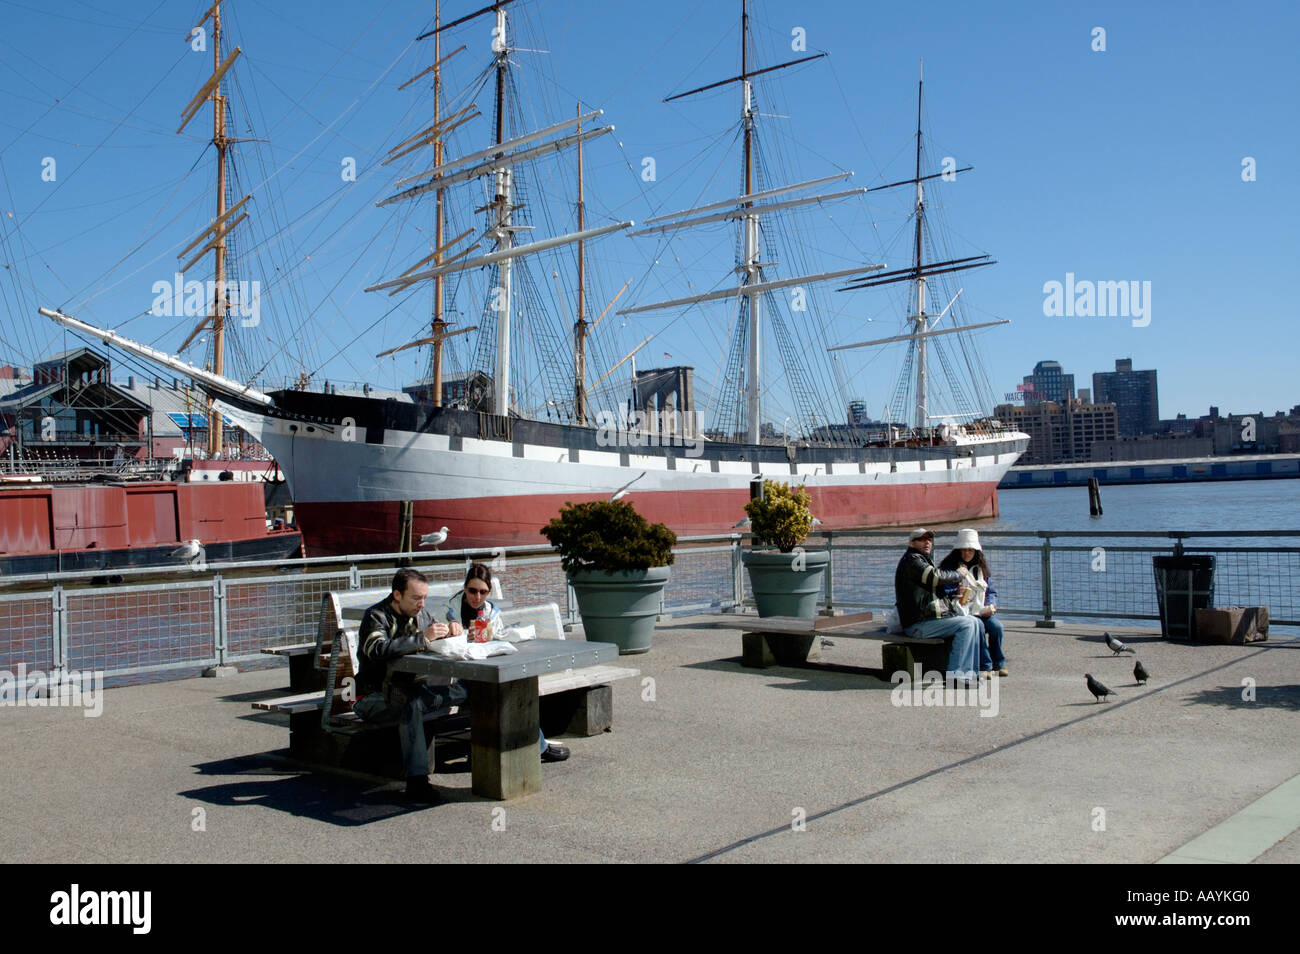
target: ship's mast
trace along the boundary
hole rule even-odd
[[[442,351],[446,323],[443,318],[444,277],[439,275],[434,278],[434,315],[431,328],[432,348],[433,403],[435,407],[442,407]],[[441,63],[440,0],[435,5],[435,24],[433,97],[434,101],[434,128],[438,127],[441,121],[441,96],[442,92]],[[441,266],[443,259],[445,189],[439,188],[436,195],[434,263]],[[444,160],[444,146],[443,139],[440,134],[434,141],[434,165],[441,165]]]
[[[512,258],[506,257],[499,264],[498,273],[499,287],[493,290],[490,305],[497,313],[497,334],[496,365],[493,390],[493,412],[501,417],[509,414],[510,331],[512,287]],[[505,140],[505,81],[508,64],[507,19],[505,10],[498,5],[495,9],[496,25],[493,35],[493,50],[496,55],[496,118],[495,141],[499,147]],[[504,167],[496,171],[496,191],[493,205],[496,216],[495,240],[497,252],[505,252],[513,246],[512,205],[512,168]]]
[[[449,260],[445,254],[449,248],[469,236],[467,232],[447,242],[445,238],[445,188],[439,185],[436,192],[435,243],[431,254],[406,271],[407,275],[428,263],[435,264],[431,275],[435,283],[431,335],[379,353],[375,357],[384,357],[411,348],[432,344],[432,388],[431,403],[438,408],[442,403],[442,351],[445,340],[477,329],[472,327],[449,332],[450,325],[444,320],[444,266]],[[440,2],[435,7],[435,28],[417,39],[435,38],[434,63],[398,88],[405,89],[429,73],[433,72],[434,120],[432,125],[392,148],[382,164],[386,165],[429,145],[433,146],[435,168],[445,163],[445,137],[448,132],[478,116],[472,105],[452,114],[444,120],[441,115],[443,63],[465,49],[463,45],[443,58],[441,52]],[[397,294],[416,280],[397,282],[398,288],[390,294]],[[450,260],[462,257],[478,246],[454,254]]]
[[[758,444],[761,430],[761,296],[772,289],[819,282],[883,268],[876,265],[776,280],[764,280],[759,244],[759,221],[762,214],[812,203],[822,203],[862,194],[865,188],[776,202],[764,201],[780,195],[822,186],[852,176],[852,172],[755,192],[754,135],[757,115],[751,78],[824,57],[824,52],[765,68],[751,69],[748,59],[749,20],[746,0],[742,0],[741,74],[666,98],[666,103],[735,82],[742,84],[743,102],[742,111],[744,194],[738,197],[648,219],[646,224],[660,223],[632,235],[663,233],[718,221],[736,220],[741,231],[742,259],[735,269],[742,276],[739,287],[620,310],[621,315],[730,298],[743,297],[748,318],[746,388],[746,441]],[[717,211],[713,214],[692,218],[699,213]]]
[[[955,301],[956,296],[940,314],[932,316],[927,313],[927,277],[996,264],[987,254],[927,263],[923,261],[925,205],[924,182],[936,178],[949,178],[974,168],[969,166],[925,175],[921,173],[923,142],[922,130],[923,66],[918,81],[918,99],[914,178],[868,188],[868,193],[904,186],[915,186],[914,215],[914,247],[912,264],[905,268],[880,272],[849,284],[840,291],[857,290],[905,281],[914,282],[915,312],[907,317],[912,326],[908,334],[830,347],[829,352],[907,341],[916,349],[916,388],[913,426],[918,430],[928,425],[928,340],[933,337],[963,333],[1009,323],[1006,319],[933,330]]]
[[[760,435],[761,396],[760,391],[761,350],[761,296],[752,289],[761,279],[758,248],[758,216],[752,212],[753,201],[743,204],[746,211],[742,219],[744,242],[744,259],[741,268],[746,288],[747,311],[749,318],[747,393],[747,443],[758,444]],[[743,121],[745,196],[754,193],[752,143],[754,124],[753,92],[748,69],[747,45],[749,24],[748,24],[747,2],[742,4],[742,22],[741,41],[742,53]]]
[[[187,43],[199,33],[208,19],[212,20],[213,73],[183,111],[178,135],[197,113],[205,99],[211,99],[213,106],[213,145],[217,154],[216,213],[214,221],[176,257],[182,259],[207,238],[213,236],[189,262],[179,268],[182,273],[194,265],[211,249],[215,257],[215,288],[210,310],[180,346],[181,351],[205,328],[211,327],[213,334],[213,352],[212,373],[224,376],[224,336],[229,303],[227,292],[227,234],[247,217],[247,213],[234,217],[248,200],[247,196],[232,208],[227,208],[227,160],[230,147],[236,140],[226,135],[226,98],[221,92],[221,81],[242,51],[237,47],[223,62],[221,56],[222,34],[220,0],[216,1],[187,37]],[[208,453],[212,458],[222,453],[222,417],[213,408],[209,399],[208,424]]]
[[[494,250],[469,258],[477,244],[444,258],[438,253],[415,264],[396,278],[366,288],[368,292],[392,289],[393,295],[423,281],[440,279],[444,274],[497,265],[498,285],[490,291],[489,307],[498,314],[492,412],[506,417],[510,406],[512,264],[515,259],[627,229],[633,222],[621,222],[560,236],[521,244],[514,241],[514,233],[530,227],[513,223],[513,166],[523,161],[555,152],[614,131],[612,125],[583,130],[581,125],[602,115],[600,109],[506,140],[506,91],[510,49],[507,39],[507,18],[503,8],[514,0],[496,0],[490,5],[416,37],[419,41],[492,12],[496,18],[491,40],[495,64],[495,122],[492,147],[448,161],[439,150],[434,167],[396,181],[401,190],[376,204],[381,206],[408,201],[435,190],[441,195],[448,186],[485,176],[493,177],[493,200],[482,210],[491,213],[491,223],[484,236],[494,240]],[[387,162],[391,162],[430,140],[405,148],[408,144],[430,134],[439,135],[477,116],[472,106],[453,114],[394,149]],[[431,337],[383,352],[380,356],[477,329],[472,328],[448,332],[445,325]],[[470,236],[469,231],[447,243],[439,242],[438,252]],[[579,320],[585,322],[585,311],[580,297]],[[576,124],[578,132],[561,135]],[[580,223],[585,224],[585,211],[580,211]],[[433,260],[433,268],[423,268]]]
[[[228,303],[226,297],[226,239],[224,230],[218,235],[215,249],[215,284],[212,316],[213,338],[213,372],[218,375],[224,375],[224,343],[226,311]],[[218,84],[213,91],[213,141],[217,154],[216,216],[218,221],[222,220],[226,211],[226,160],[229,144],[225,131],[225,99]],[[215,459],[222,454],[222,416],[212,408],[209,399],[208,448],[209,457]],[[221,13],[219,0],[213,6],[213,70],[219,70],[221,63]]]
[[[578,283],[577,298],[577,316],[574,329],[575,349],[575,374],[574,397],[575,421],[579,426],[586,423],[585,389],[586,370],[585,351],[585,339],[587,332],[585,301],[585,241],[578,241],[577,246]],[[577,167],[578,183],[577,206],[577,228],[580,233],[585,229],[585,211],[582,142],[580,138],[577,147]],[[581,117],[581,103],[577,107],[577,113]],[[575,130],[581,134],[581,121]]]
[[[922,267],[923,241],[923,225],[925,208],[923,183],[921,177],[923,63],[922,72],[918,80],[918,109],[917,118],[915,178],[916,193],[915,208],[914,267],[916,272],[916,312],[912,319],[914,326],[914,343],[917,350],[917,368],[915,422],[914,426],[919,430],[927,425],[927,402],[928,380],[926,334],[928,330],[926,310],[926,280]]]

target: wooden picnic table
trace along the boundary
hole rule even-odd
[[[550,639],[537,639],[515,644],[518,652],[481,660],[456,660],[428,652],[402,656],[391,663],[391,669],[442,678],[453,677],[464,681],[470,696],[472,787],[474,794],[495,799],[510,799],[540,790],[538,677],[545,674],[586,667],[617,660],[619,647],[611,643]]]

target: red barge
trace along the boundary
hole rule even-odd
[[[267,528],[262,483],[225,481],[210,483],[150,481],[95,484],[28,484],[0,488],[0,576],[73,571],[103,573],[122,568],[178,565],[171,552],[186,540],[200,540],[208,562],[290,559],[301,555],[301,535],[296,531]]]

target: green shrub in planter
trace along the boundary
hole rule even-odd
[[[570,503],[541,531],[560,554],[561,563],[576,594],[587,640],[616,643],[622,655],[648,651],[662,600],[662,591],[668,580],[677,536],[663,524],[650,525],[627,501]]]
[[[541,532],[560,554],[562,567],[569,574],[579,570],[602,570],[606,571],[643,570],[658,566],[670,566],[674,560],[672,549],[676,542],[676,535],[662,523],[651,525],[634,508],[629,501],[620,500],[569,504]]]
[[[822,590],[824,573],[829,561],[829,551],[791,554],[806,539],[812,528],[810,494],[801,486],[793,490],[788,484],[764,480],[763,497],[750,500],[745,506],[755,544],[776,547],[780,552],[749,550],[740,555],[749,575],[751,588],[760,617],[782,616],[808,618],[815,616],[818,598]]]
[[[763,486],[763,497],[749,500],[744,509],[750,520],[750,528],[756,543],[761,543],[777,547],[782,553],[789,553],[806,539],[812,528],[812,517],[809,493],[801,486],[793,490],[788,484],[765,480]]]

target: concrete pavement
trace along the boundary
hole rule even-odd
[[[421,810],[403,803],[399,783],[307,772],[286,763],[287,719],[249,709],[251,700],[285,693],[287,669],[107,690],[99,719],[70,708],[0,708],[0,738],[6,769],[0,856],[14,862],[528,861],[667,862],[1155,862],[1188,847],[1198,860],[1300,860],[1300,782],[1300,641],[1277,633],[1265,643],[1241,647],[1176,645],[1150,630],[1119,630],[1153,676],[1147,687],[1134,685],[1131,656],[1113,657],[1094,627],[1067,624],[1050,631],[1007,620],[1009,671],[983,707],[898,703],[902,694],[880,673],[880,643],[840,639],[808,668],[744,669],[739,664],[741,635],[685,618],[660,626],[650,653],[627,659],[643,677],[615,683],[614,732],[570,742],[571,760],[543,767],[543,791],[505,804],[473,797],[467,771],[434,776],[453,801]],[[1087,671],[1117,691],[1110,701],[1096,704],[1084,685]]]

